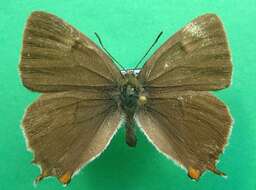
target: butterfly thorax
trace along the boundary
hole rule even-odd
[[[123,80],[121,81],[120,90],[120,105],[122,109],[125,113],[129,115],[133,115],[140,106],[145,104],[146,98],[143,94],[143,89],[140,83],[132,71],[128,71],[124,76]]]
[[[125,113],[133,113],[135,112],[137,108],[137,104],[139,93],[139,86],[138,82],[136,78],[133,74],[129,73],[128,73],[124,75],[124,78],[122,82],[121,81],[120,91],[120,95],[121,107]]]

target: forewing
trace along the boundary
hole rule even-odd
[[[73,174],[90,161],[96,158],[106,147],[117,130],[120,119],[120,114],[115,103],[111,100],[107,98],[102,94],[91,90],[87,92],[67,92],[51,93],[40,96],[38,100],[31,105],[30,105],[25,114],[22,125],[28,142],[28,147],[34,152],[34,162],[41,166],[42,171],[41,175],[36,179],[38,181],[47,176],[56,176],[61,182],[65,184],[69,182]]]
[[[144,132],[148,138],[160,152],[175,160],[179,164],[187,170],[190,177],[197,180],[203,172],[208,169],[220,175],[224,175],[225,174],[216,169],[215,165],[227,142],[227,141],[232,123],[232,118],[226,106],[218,99],[209,93],[205,92],[179,92],[181,93],[169,94],[151,94],[150,98],[145,108],[138,112],[136,117],[140,127]]]
[[[164,43],[153,55],[146,63],[140,72],[138,77],[145,87],[150,88],[163,88],[175,91],[180,90],[201,90],[205,91],[223,89],[230,85],[231,75],[232,69],[230,52],[223,26],[219,18],[213,14],[207,14],[197,18],[183,28]]]
[[[103,88],[110,88],[117,85],[116,84],[122,76],[117,67],[112,63],[111,59],[88,38],[73,27],[57,17],[48,13],[42,12],[33,12],[27,22],[24,33],[23,44],[21,56],[20,67],[21,76],[23,84],[28,88],[35,91],[44,92],[55,92],[73,89],[80,89],[92,87]]]

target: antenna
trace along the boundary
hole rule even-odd
[[[107,50],[104,46],[99,35],[95,32],[94,33],[96,36],[103,50],[110,56],[112,60],[118,64],[122,69],[126,71],[126,69],[112,56]]]
[[[163,33],[163,31],[161,31],[158,35],[154,42],[153,43],[144,55],[137,64],[135,68],[136,70],[137,68],[143,60],[148,54],[150,51],[158,41],[160,37]]]

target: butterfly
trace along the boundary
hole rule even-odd
[[[209,92],[226,88],[231,84],[232,67],[231,57],[226,35],[221,20],[214,14],[205,14],[195,19],[167,40],[144,64],[137,74],[133,69],[122,73],[111,57],[87,37],[61,19],[51,14],[35,10],[29,17],[25,28],[20,62],[19,66],[22,82],[25,87],[33,91],[43,93],[40,97],[27,108],[21,125],[27,140],[27,146],[34,154],[33,162],[41,167],[41,174],[36,178],[37,182],[48,176],[55,176],[62,184],[68,184],[73,176],[84,166],[101,154],[108,145],[123,121],[126,133],[125,137],[127,145],[134,147],[137,141],[134,127],[136,123],[156,149],[186,170],[189,177],[197,181],[206,170],[222,176],[226,174],[217,169],[216,164],[227,143],[232,124],[232,117],[226,105],[220,100]]]

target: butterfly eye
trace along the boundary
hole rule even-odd
[[[126,89],[126,94],[129,96],[133,96],[135,93],[135,89],[129,85],[128,85]]]

